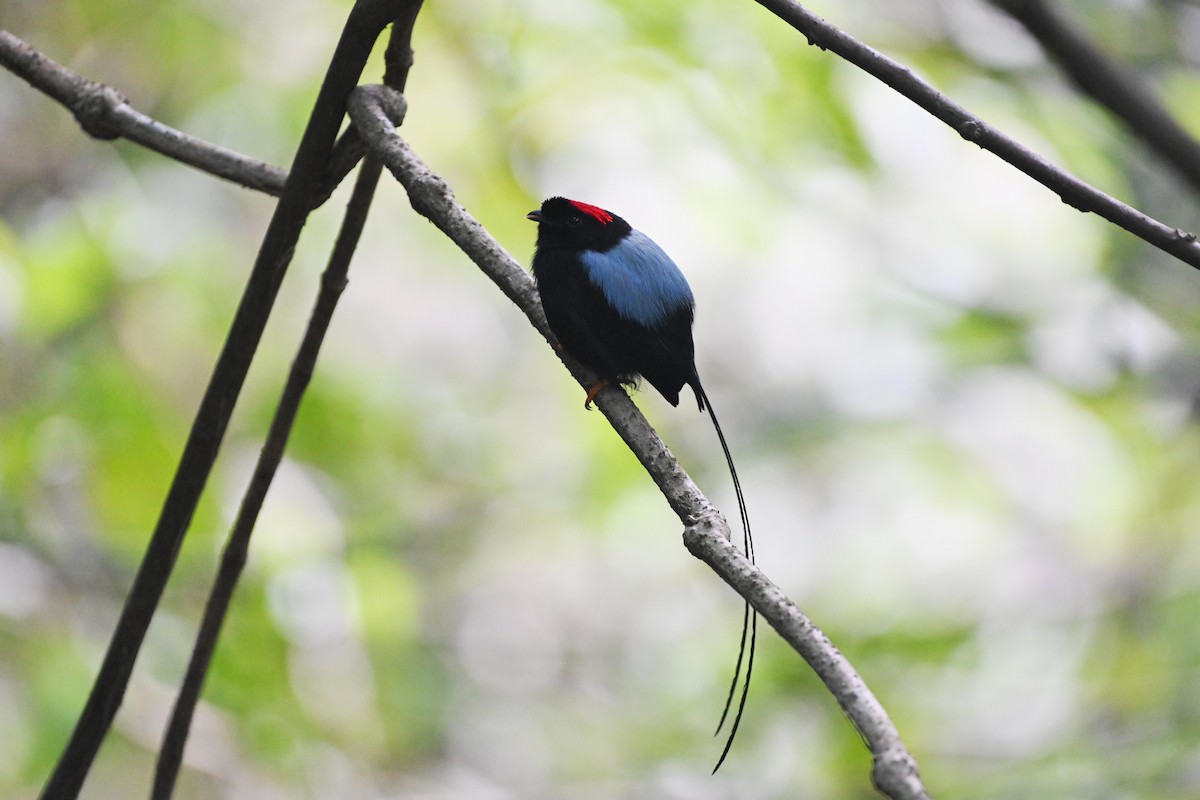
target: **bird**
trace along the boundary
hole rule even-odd
[[[548,325],[561,348],[594,373],[597,379],[587,386],[584,408],[589,409],[596,396],[607,387],[618,385],[637,387],[639,378],[643,378],[673,406],[678,406],[684,385],[691,388],[701,412],[708,412],[727,462],[739,508],[743,532],[743,547],[749,562],[754,563],[754,549],[746,503],[731,452],[712,405],[702,385],[695,364],[693,333],[695,297],[681,270],[659,245],[618,215],[592,204],[555,196],[526,216],[538,224],[532,271]],[[758,616],[746,602],[734,674],[715,735],[720,733],[729,715],[745,662],[745,680],[725,744],[713,770],[714,775],[730,752],[745,709],[753,668]]]

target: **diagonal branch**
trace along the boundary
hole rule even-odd
[[[1135,74],[1107,56],[1067,19],[1043,0],[989,0],[992,4],[1007,13],[1028,31],[1080,90],[1105,107],[1119,119],[1155,153],[1166,162],[1196,190],[1200,190],[1200,143],[1184,129],[1156,98],[1152,90],[1141,82]]]
[[[151,800],[169,800],[175,787],[191,723],[232,598],[247,558],[251,536],[271,483],[283,458],[285,447],[302,400],[312,376],[319,351],[341,294],[347,283],[347,270],[362,231],[381,172],[380,164],[371,157],[364,161],[344,218],[342,228],[321,281],[320,290],[299,350],[295,358],[255,469],[222,554],[219,570],[208,598],[194,649],[159,752]]]
[[[174,790],[192,720],[232,598],[248,556],[250,540],[270,486],[280,464],[302,400],[315,369],[317,359],[338,302],[348,282],[348,269],[361,237],[383,167],[375,157],[367,157],[363,163],[326,268],[321,279],[319,292],[299,349],[294,360],[257,463],[222,554],[218,572],[209,595],[188,667],[167,727],[157,762],[151,800],[169,800]],[[413,60],[410,37],[423,0],[413,0],[405,10],[405,16],[394,21],[386,53],[385,80],[399,91],[404,88]]]
[[[1063,170],[952,101],[906,67],[860,42],[807,10],[794,0],[755,0],[808,38],[809,43],[836,54],[883,82],[952,128],[964,138],[991,152],[1053,191],[1066,203],[1083,212],[1093,212],[1193,267],[1200,269],[1200,245],[1195,234],[1165,224],[1127,205]]]
[[[627,395],[617,390],[599,394],[595,401],[614,428],[643,465],[683,524],[686,547],[746,599],[812,667],[868,744],[874,760],[873,781],[891,798],[927,798],[916,764],[886,712],[851,665],[816,626],[762,572],[730,544],[728,524],[705,497]],[[532,279],[471,215],[457,203],[447,183],[431,171],[397,135],[391,118],[401,110],[401,98],[383,87],[369,86],[356,89],[349,99],[349,114],[369,146],[407,190],[413,208],[443,231],[525,314],[547,341],[552,341]],[[568,368],[581,382],[590,378],[578,365],[566,359]]]
[[[375,42],[383,28],[407,6],[406,0],[358,0],[349,14],[277,206],[266,233],[228,335],[199,408],[158,521],[123,608],[94,685],[72,735],[41,795],[46,800],[72,800],[77,797],[97,752],[122,701],[137,656],[212,467],[245,378],[306,219],[320,188],[345,108],[345,100],[358,79]]]

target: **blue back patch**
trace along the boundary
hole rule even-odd
[[[694,306],[693,294],[683,274],[671,259],[652,239],[633,229],[620,243],[604,252],[586,250],[579,254],[592,284],[601,289],[610,305],[624,318],[649,327],[658,327],[672,314]]]

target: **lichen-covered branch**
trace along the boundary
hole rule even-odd
[[[866,741],[874,759],[873,781],[888,797],[915,800],[928,797],[918,775],[916,763],[884,709],[849,662],[829,640],[759,568],[748,561],[729,541],[729,525],[709,502],[625,392],[611,391],[599,394],[596,404],[652,477],[683,524],[685,545],[740,594],[813,668]],[[399,137],[391,120],[402,111],[401,97],[382,86],[356,88],[349,101],[349,115],[372,151],[407,190],[413,208],[443,231],[524,313],[546,340],[552,342],[532,278],[455,199],[448,184],[423,163]],[[566,365],[578,379],[587,380],[590,376],[567,357]]]

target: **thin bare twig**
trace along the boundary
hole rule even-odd
[[[807,10],[794,0],[755,0],[761,5],[804,35],[812,45],[831,51],[883,82],[949,126],[965,139],[991,152],[1053,191],[1066,203],[1083,212],[1093,212],[1193,267],[1200,269],[1200,245],[1195,234],[1165,224],[1127,205],[1057,167],[1041,156],[985,122],[945,96],[909,69],[860,42]]]
[[[345,99],[357,81],[380,31],[406,7],[406,0],[358,0],[349,14],[271,222],[268,227],[233,322],[198,411],[158,521],[123,608],[93,688],[68,743],[40,796],[48,800],[76,799],[97,752],[122,701],[138,653],[211,470],[235,404],[308,213],[319,190],[345,109]]]
[[[279,197],[287,177],[286,170],[181,132],[137,111],[120,92],[109,86],[89,80],[73,72],[6,30],[0,29],[0,64],[70,110],[88,135],[101,140],[124,138],[180,162],[247,188]],[[324,203],[365,154],[365,148],[353,128],[338,142],[326,170],[321,188],[311,200],[314,208]]]
[[[268,490],[283,456],[285,447],[301,401],[311,378],[319,351],[338,301],[347,281],[347,270],[365,222],[381,172],[379,161],[368,157],[363,163],[346,211],[341,232],[321,281],[321,288],[298,353],[295,358],[266,439],[222,556],[218,572],[207,601],[197,638],[159,753],[151,796],[152,800],[170,800],[177,779],[191,722],[227,612],[247,557],[250,538]]]
[[[873,780],[889,797],[911,799],[927,798],[915,763],[886,712],[851,665],[812,622],[767,577],[729,542],[729,525],[698,488],[624,391],[607,391],[597,397],[598,406],[653,479],[684,526],[684,541],[689,549],[746,599],[817,672],[855,727],[862,733],[874,758]],[[552,341],[532,279],[471,215],[456,202],[447,183],[431,171],[399,138],[390,119],[399,111],[399,98],[384,87],[358,87],[349,100],[349,114],[376,157],[380,158],[407,191],[413,208],[443,230],[522,311],[547,341]],[[563,359],[581,383],[591,378],[570,359]]]
[[[361,237],[382,170],[380,161],[370,156],[364,160],[326,268],[321,279],[320,290],[257,463],[224,550],[214,584],[210,592],[189,664],[167,727],[157,762],[151,800],[170,800],[178,776],[191,723],[234,592],[247,559],[250,540],[268,490],[280,464],[302,400],[312,376],[323,341],[348,278],[349,267]],[[385,57],[387,64],[385,78],[398,92],[403,90],[412,61],[411,34],[423,0],[413,0],[402,19],[395,20]]]
[[[0,64],[69,109],[85,132],[95,138],[109,140],[123,137],[176,160],[251,189],[277,196],[282,192],[287,175],[283,169],[199,139],[163,124],[135,110],[123,95],[113,88],[84,78],[51,59],[8,31],[0,29]]]
[[[1111,59],[1097,47],[1063,15],[1042,0],[989,0],[992,4],[1008,14],[1025,28],[1083,93],[1107,108],[1137,136],[1196,190],[1200,190],[1200,143],[1183,128],[1157,99],[1152,89],[1141,81],[1135,73]]]

